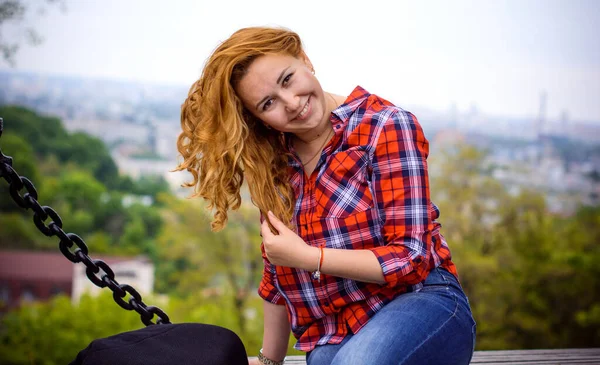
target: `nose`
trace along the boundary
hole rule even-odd
[[[284,103],[286,110],[287,111],[291,113],[296,112],[300,109],[301,105],[301,102],[300,97],[289,92],[282,94],[280,97]]]

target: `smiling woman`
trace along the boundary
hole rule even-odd
[[[268,54],[258,58],[249,66],[244,77],[240,80],[234,80],[234,87],[245,108],[269,128],[291,135],[295,150],[304,166],[305,171],[309,176],[315,166],[315,157],[322,151],[324,146],[332,137],[333,129],[328,117],[334,109],[344,101],[335,99],[332,94],[324,93],[318,81],[314,76],[311,63],[303,52],[299,58],[288,55]]]
[[[296,348],[306,352],[307,364],[468,364],[473,354],[475,338],[475,324],[447,244],[440,232],[439,211],[430,199],[427,165],[428,143],[415,116],[358,86],[346,97],[324,92],[298,35],[284,28],[242,28],[221,44],[210,57],[199,80],[194,83],[182,108],[181,118],[182,132],[178,140],[178,148],[184,159],[177,169],[190,171],[194,179],[188,184],[216,210],[212,226],[217,231],[226,225],[228,210],[240,207],[242,181],[247,180],[252,200],[261,211],[262,223],[261,229],[264,270],[258,293],[264,300],[264,327],[263,348],[250,364],[282,364],[286,354],[290,328],[297,340]]]

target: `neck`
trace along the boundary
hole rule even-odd
[[[314,162],[315,158],[320,155],[323,149],[334,133],[333,128],[326,129],[325,135],[320,135],[312,141],[310,146],[307,142],[302,149],[306,149],[306,152],[302,152],[299,157],[300,157],[302,162],[305,167],[308,167],[310,163]],[[320,147],[316,147],[318,143]],[[305,153],[308,152],[308,154]]]
[[[304,136],[301,137],[294,134],[295,144],[308,145],[316,144],[324,138],[324,135],[328,135],[330,130],[332,130],[330,123],[327,123],[322,126],[319,126],[319,129],[314,131],[316,133],[309,136]]]

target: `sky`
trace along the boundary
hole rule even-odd
[[[559,118],[564,111],[571,120],[600,122],[600,0],[421,0],[318,0],[291,1],[279,0],[169,0],[65,0],[66,12],[53,5],[42,15],[32,11],[25,21],[42,35],[44,42],[37,46],[24,46],[17,55],[15,71],[31,71],[51,74],[84,76],[189,86],[199,77],[203,64],[217,45],[239,28],[258,25],[283,26],[298,33],[315,68],[317,77],[326,91],[347,96],[357,84],[399,105],[417,105],[443,111],[455,107],[460,113],[475,109],[485,114],[513,116],[534,116],[538,114],[541,92],[547,95],[547,118]],[[7,30],[18,36],[19,27]],[[10,68],[0,60],[0,70]],[[25,0],[30,3],[39,4],[39,0]]]

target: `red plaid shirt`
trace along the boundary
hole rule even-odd
[[[310,245],[339,249],[369,249],[375,254],[380,264],[386,281],[385,285],[368,283],[322,274],[320,282],[313,280],[309,271],[273,265],[267,260],[263,247],[264,270],[258,294],[269,302],[286,305],[292,330],[298,341],[294,348],[308,352],[317,345],[340,343],[349,331],[356,333],[383,306],[402,293],[419,289],[430,270],[441,265],[457,276],[448,246],[440,232],[440,224],[435,221],[439,215],[439,209],[431,202],[427,169],[428,143],[415,116],[383,99],[357,87],[341,106],[334,110],[330,119],[336,134],[324,149],[313,174],[307,178],[291,144],[287,144],[294,157],[290,159],[290,180],[296,195],[294,222],[297,234]]]

